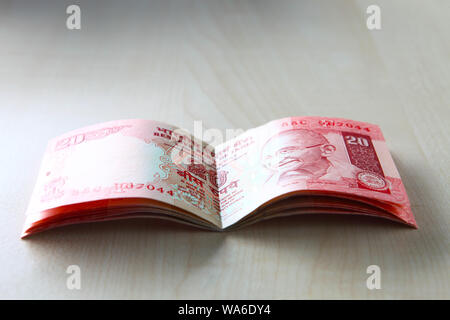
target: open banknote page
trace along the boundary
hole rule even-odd
[[[168,218],[214,230],[221,230],[240,223],[266,218],[270,216],[313,212],[366,214],[389,218],[416,226],[405,190],[379,127],[366,123],[343,119],[319,117],[293,117],[273,121],[265,125],[252,129],[214,148],[174,126],[152,120],[123,120],[99,124],[72,131],[49,141],[28,209],[23,235],[66,224],[136,217],[149,217]]]
[[[293,117],[273,121],[267,124],[250,130],[216,148],[216,161],[221,211],[222,227],[227,228],[274,199],[281,199],[296,195],[303,195],[302,199],[297,197],[291,207],[303,203],[306,212],[338,212],[337,203],[343,208],[355,208],[355,201],[360,204],[355,212],[360,213],[362,207],[369,213],[374,212],[367,206],[375,204],[394,214],[394,218],[412,226],[416,226],[407,195],[397,170],[391,157],[384,138],[378,126],[366,123],[343,119],[320,117]],[[387,214],[375,212],[377,216],[391,217]],[[305,197],[314,194],[315,198]],[[334,202],[329,201],[332,196]]]
[[[152,207],[153,211],[165,213],[169,211],[189,216],[190,220],[197,217],[205,224],[217,228],[221,227],[216,181],[216,172],[214,160],[214,149],[171,125],[149,120],[123,120],[99,124],[70,132],[52,140],[48,144],[41,166],[36,185],[27,212],[25,231],[38,221],[56,219],[69,211],[98,210],[90,213],[89,218],[108,219],[113,216],[122,217],[126,214],[126,207],[133,207],[134,211],[144,211],[145,207]],[[112,207],[118,207],[113,212]],[[152,212],[146,212],[148,217]]]

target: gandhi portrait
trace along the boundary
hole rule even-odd
[[[276,177],[278,184],[283,185],[299,179],[320,179],[326,177],[332,179],[340,178],[341,174],[336,172],[336,168],[328,158],[336,151],[336,147],[327,140],[324,135],[318,132],[306,129],[291,129],[279,133],[271,137],[262,148],[261,159],[262,165],[272,172],[271,178]],[[350,167],[346,170],[354,171],[354,167]]]

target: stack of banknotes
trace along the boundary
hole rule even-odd
[[[297,214],[358,214],[389,219],[416,228],[416,224],[404,186],[390,154],[380,128],[372,124],[345,119],[321,117],[292,117],[273,121],[245,132],[220,144],[214,145],[206,143],[177,127],[151,120],[121,120],[94,125],[70,132],[51,140],[48,144],[28,209],[22,237],[55,227],[78,223],[140,217],[168,219],[211,230],[226,230],[244,226],[261,220]]]

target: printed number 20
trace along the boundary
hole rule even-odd
[[[367,147],[369,146],[369,143],[367,139],[365,138],[359,137],[357,138],[353,136],[346,136],[345,139],[346,139],[348,144],[357,145],[359,145],[358,144],[362,146]]]

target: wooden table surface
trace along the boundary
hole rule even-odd
[[[66,8],[72,1],[4,1],[0,5],[0,298],[212,298],[301,299],[450,298],[449,253],[450,191],[450,2],[446,0],[328,1],[75,1],[81,8],[81,30],[67,30],[66,25]],[[160,120],[192,130],[195,121],[201,121],[206,128],[252,128],[274,119],[295,115],[316,115],[342,117],[375,123],[381,126],[408,192],[420,229],[414,230],[391,222],[361,217],[303,216],[267,221],[236,232],[222,233],[205,232],[171,223],[151,220],[133,220],[80,225],[51,230],[26,240],[19,239],[26,209],[47,139],[78,127],[116,119],[137,118]],[[368,30],[366,9],[372,3],[381,7],[382,30]],[[68,290],[66,267],[77,264],[81,270],[81,290]],[[381,290],[367,290],[368,265],[378,265],[381,269]]]

